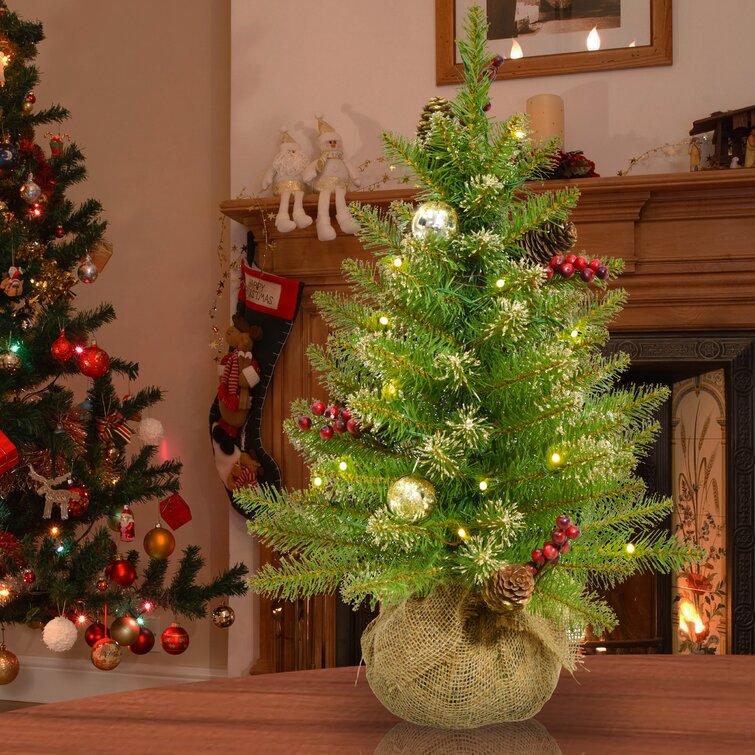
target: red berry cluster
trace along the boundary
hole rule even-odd
[[[556,527],[551,531],[550,540],[544,543],[543,547],[534,549],[531,554],[532,561],[527,564],[527,568],[534,577],[542,567],[549,563],[553,564],[557,563],[562,553],[567,553],[571,547],[571,541],[577,539],[581,533],[579,527],[573,523],[568,515],[562,514],[556,518]]]
[[[320,428],[319,433],[323,439],[328,440],[333,436],[334,432],[343,433],[348,431],[353,437],[359,437],[361,433],[358,423],[347,408],[340,408],[335,405],[328,406],[322,401],[318,400],[312,404],[311,411],[317,416],[323,416],[332,422],[327,422]],[[312,426],[312,421],[309,416],[303,415],[298,418],[298,424],[301,430],[309,430]]]
[[[552,258],[549,264],[545,269],[546,279],[550,280],[557,271],[565,279],[573,277],[577,272],[584,282],[589,283],[596,277],[601,280],[606,280],[610,274],[609,268],[598,259],[593,259],[589,262],[583,257],[572,254],[566,256],[562,255],[557,255]]]

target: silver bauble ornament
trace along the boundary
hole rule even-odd
[[[398,479],[389,487],[387,501],[389,510],[400,518],[411,521],[417,520],[429,513],[436,501],[435,487],[427,480],[418,475],[410,475]]]
[[[63,652],[72,648],[76,641],[78,635],[76,626],[67,618],[60,616],[49,621],[44,627],[42,636],[44,642],[49,649],[55,652]]]
[[[41,187],[33,181],[33,173],[29,173],[26,181],[20,188],[20,196],[29,204],[34,204],[39,198],[42,192]]]
[[[445,202],[437,201],[430,201],[420,205],[413,217],[412,224],[412,233],[415,238],[422,238],[435,237],[447,239],[453,237],[458,231],[458,216],[454,208]]]
[[[86,258],[82,261],[77,270],[78,279],[83,283],[88,284],[92,283],[98,278],[99,271],[89,255],[87,254]]]
[[[22,364],[20,357],[15,353],[11,351],[0,353],[0,369],[10,372],[15,372]]]
[[[215,626],[221,628],[228,628],[235,622],[235,612],[229,605],[220,605],[212,611],[212,621]]]

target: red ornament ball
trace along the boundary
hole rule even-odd
[[[326,406],[323,401],[317,401],[313,403],[311,409],[314,414],[320,416],[325,412]]]
[[[22,571],[22,579],[24,584],[31,585],[36,581],[36,577],[35,572],[31,569],[28,568]]]
[[[573,254],[570,254],[565,257],[565,262],[571,264],[571,265],[575,265],[577,259],[577,255]]]
[[[58,224],[56,227],[55,231],[55,235],[57,238],[61,238],[65,235],[65,231],[62,225]]]
[[[109,587],[109,583],[107,579],[99,579],[96,584],[96,588],[99,592],[103,592],[107,591]]]
[[[145,626],[142,626],[138,637],[129,647],[132,652],[138,655],[143,655],[151,651],[155,643],[155,635],[150,629]]]
[[[182,653],[189,647],[189,636],[186,630],[174,623],[164,631],[161,636],[161,645],[166,652],[173,655],[177,655]]]
[[[352,413],[346,408],[342,408],[339,413],[340,417],[340,418],[346,422],[352,418]]]
[[[560,553],[563,554],[568,553],[571,548],[571,543],[568,539],[560,546]]]
[[[99,378],[104,376],[108,372],[110,361],[108,354],[94,343],[82,351],[78,358],[78,367],[81,373],[88,377],[95,378]]]
[[[538,565],[533,562],[529,562],[526,566],[526,567],[528,571],[533,577],[537,575],[539,571]]]
[[[129,561],[125,559],[118,559],[111,564],[112,570],[108,576],[119,585],[126,588],[130,586],[136,580],[136,570],[133,564]]]
[[[105,628],[102,623],[91,623],[84,633],[84,638],[87,644],[92,648],[96,642],[106,636]]]
[[[301,430],[309,430],[311,427],[311,419],[307,416],[302,415],[298,419],[298,425]]]
[[[75,353],[74,345],[66,338],[64,330],[61,330],[59,337],[54,341],[51,347],[51,356],[57,361],[61,363],[68,361]]]
[[[574,267],[572,263],[564,262],[559,268],[559,273],[565,278],[569,278],[573,276],[574,272]]]
[[[337,417],[339,413],[339,408],[334,405],[330,405],[326,410],[324,414],[325,418],[333,419]]]
[[[332,427],[329,425],[324,425],[319,432],[320,436],[325,440],[328,440],[332,437],[334,432]]]
[[[359,426],[356,420],[352,419],[349,419],[346,424],[347,429],[349,433],[350,433],[355,437],[360,437],[361,433]]]
[[[580,277],[584,282],[589,283],[593,281],[595,274],[591,268],[587,267],[580,271]]]

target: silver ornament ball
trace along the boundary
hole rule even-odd
[[[228,628],[235,622],[235,612],[229,605],[220,605],[212,611],[212,621],[215,626],[221,628]]]
[[[431,511],[436,501],[436,494],[434,486],[427,480],[418,475],[410,475],[398,479],[391,485],[388,491],[387,501],[389,510],[398,517],[411,521],[415,521],[421,518]]]
[[[89,255],[87,255],[83,262],[80,265],[77,270],[77,276],[82,283],[89,284],[93,283],[98,278],[99,271]]]
[[[42,192],[41,187],[33,181],[33,174],[30,173],[27,178],[26,182],[20,187],[20,196],[29,204],[34,204],[39,198]]]
[[[412,233],[414,237],[420,239],[434,237],[446,239],[452,238],[458,231],[458,216],[454,208],[445,202],[437,201],[430,201],[420,205],[413,217],[412,224]]]

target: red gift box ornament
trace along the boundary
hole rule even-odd
[[[160,503],[160,515],[172,530],[176,530],[191,520],[192,516],[189,506],[180,495],[176,493],[169,496]]]
[[[19,461],[19,455],[16,447],[4,433],[0,430],[0,474],[8,471],[18,465]]]

